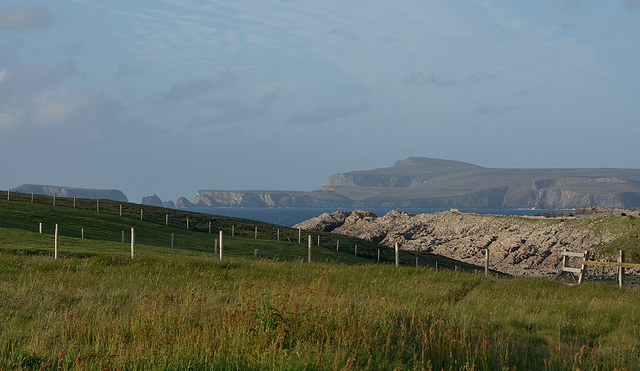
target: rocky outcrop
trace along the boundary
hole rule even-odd
[[[189,201],[186,197],[183,196],[179,198],[178,199],[175,204],[175,207],[180,208],[190,208],[194,207],[194,204]]]
[[[462,213],[455,210],[440,212],[432,214],[415,214],[393,211],[381,217],[366,211],[338,212],[331,214],[324,214],[294,226],[307,230],[318,230],[348,235],[376,242],[391,247],[397,242],[402,249],[426,251],[477,265],[483,265],[484,249],[488,248],[490,252],[490,268],[514,275],[551,275],[556,273],[561,263],[560,252],[564,249],[581,252],[609,242],[619,235],[611,230],[597,227],[602,222],[601,215],[640,215],[637,210],[614,210],[599,208],[578,209],[574,215],[551,219],[542,217],[510,217]]]
[[[128,202],[127,197],[121,191],[113,189],[99,189],[79,188],[60,186],[27,184],[12,189],[12,191],[23,193],[29,193],[33,192],[35,194],[62,197],[75,197],[89,199],[106,199],[124,202]]]
[[[153,195],[149,196],[143,197],[141,204],[144,205],[156,206],[163,207],[164,205],[161,199],[154,193]]]

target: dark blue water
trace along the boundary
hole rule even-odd
[[[205,208],[200,207],[189,209],[190,211],[255,220],[290,227],[296,224],[320,215],[323,213],[332,213],[339,210],[351,211],[355,209],[323,208],[221,208],[217,207]],[[529,209],[459,209],[460,211],[465,212],[481,214],[516,215],[520,216],[531,215],[546,211],[555,211],[553,210]],[[414,214],[431,213],[447,210],[449,208],[401,208],[397,209],[383,208],[372,208],[367,210],[379,216],[385,216],[390,210],[395,210],[407,212]]]

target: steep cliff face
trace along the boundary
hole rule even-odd
[[[419,183],[409,176],[399,176],[375,174],[349,173],[341,173],[339,174],[335,174],[327,178],[324,187],[328,188],[336,186],[355,186],[378,187],[406,187],[419,185]]]
[[[218,207],[339,207],[346,200],[342,197],[319,192],[273,191],[231,191],[199,190],[193,203],[197,206]]]
[[[545,209],[566,209],[589,205],[597,205],[612,208],[620,208],[632,206],[625,202],[624,192],[619,191],[630,185],[627,181],[616,178],[561,178],[559,179],[547,179],[526,181],[509,187],[504,197],[502,207],[511,208],[523,207]]]
[[[621,215],[620,210],[610,212],[602,215],[594,213],[578,218],[565,216],[564,219],[547,219],[539,217],[510,217],[470,214],[453,211],[416,215],[393,211],[382,217],[365,211],[339,212],[324,214],[294,226],[307,230],[318,230],[349,235],[373,241],[392,247],[397,242],[403,249],[427,251],[478,265],[483,264],[484,249],[488,248],[490,252],[490,268],[514,275],[551,275],[557,272],[561,262],[560,252],[565,249],[580,252],[609,242],[618,237],[617,233],[597,227],[603,220],[594,216],[613,215]],[[628,215],[639,215],[637,210],[625,210]]]
[[[34,194],[64,197],[74,197],[90,199],[107,199],[117,201],[128,202],[127,197],[121,191],[113,189],[95,189],[79,188],[60,186],[27,184],[16,187],[13,191],[24,193],[29,193],[33,192]]]

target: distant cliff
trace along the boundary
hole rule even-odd
[[[124,202],[128,202],[127,198],[124,193],[119,190],[111,189],[97,189],[79,188],[60,186],[27,184],[12,189],[12,191],[23,193],[29,193],[33,192],[34,194],[64,197],[74,197],[90,199],[106,199]]]
[[[456,161],[413,157],[398,162],[392,167],[330,175],[319,190],[311,192],[287,191],[240,191],[200,190],[193,201],[194,206],[235,207],[329,207],[362,208],[509,208],[568,209],[584,206],[601,206],[613,208],[627,208],[640,206],[640,169],[493,169]]]
[[[323,192],[280,191],[228,191],[202,190],[197,193],[193,203],[194,206],[215,207],[338,207],[349,200],[339,196]]]

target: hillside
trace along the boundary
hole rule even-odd
[[[264,191],[200,190],[193,201],[194,206],[235,207],[316,207],[371,208],[509,208],[563,209],[572,209],[582,206],[601,206],[613,208],[628,208],[640,206],[640,169],[630,169],[587,168],[581,169],[508,169],[486,168],[471,164],[455,161],[413,157],[396,163],[391,167],[349,172],[331,175],[319,190],[311,192],[285,191]]]
[[[329,233],[312,232],[252,220],[199,213],[167,208],[106,200],[76,199],[74,204],[73,198],[57,197],[54,205],[52,196],[34,195],[32,203],[30,194],[12,193],[8,202],[6,192],[0,192],[0,226],[4,231],[0,236],[0,248],[18,249],[36,253],[53,254],[52,234],[57,223],[60,236],[67,239],[68,243],[61,245],[61,254],[73,254],[95,255],[101,253],[127,255],[131,228],[135,228],[135,240],[142,255],[173,254],[195,254],[217,256],[214,250],[219,231],[223,231],[225,251],[224,255],[230,257],[246,257],[288,261],[306,261],[308,257],[308,237],[312,234],[312,249],[313,261],[319,261],[352,264],[390,263],[395,261],[394,251],[377,243],[356,238]],[[400,257],[401,264],[415,266],[416,257],[421,265],[438,265],[444,268],[479,269],[478,267],[429,253],[403,252]],[[37,233],[42,225],[42,233]]]

